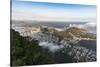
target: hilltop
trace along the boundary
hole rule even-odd
[[[92,33],[90,33],[86,30],[81,28],[73,27],[72,27],[65,29],[60,30],[60,31],[56,28],[42,27],[41,28],[41,32],[47,32],[55,34],[55,35],[60,37],[61,38],[74,39],[79,39],[92,40],[92,39],[95,40],[96,39],[96,35]]]

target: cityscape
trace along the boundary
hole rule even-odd
[[[65,4],[53,3],[35,2],[30,2],[13,0],[12,3],[12,10],[11,29],[10,28],[11,36],[11,66],[16,66],[35,65],[54,64],[65,63],[69,63],[88,62],[94,62],[97,60],[97,56],[96,51],[97,53],[96,46],[96,6],[92,5],[88,5],[70,4]]]

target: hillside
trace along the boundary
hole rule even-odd
[[[96,38],[95,34],[91,33],[90,34],[87,30],[79,28],[73,27],[70,28],[66,30],[66,32],[70,32],[77,37],[86,38],[90,38],[95,39]],[[91,35],[92,35],[92,36],[91,37]]]
[[[49,64],[54,63],[54,62],[50,56],[49,55],[47,51],[42,51],[41,47],[38,46],[37,41],[31,40],[33,41],[29,41],[29,37],[24,37],[20,36],[18,32],[17,32],[12,29],[11,30],[11,66],[20,66],[24,65],[22,66],[28,65],[32,65],[45,64]]]
[[[92,33],[88,33],[85,29],[75,28],[77,27],[73,27],[69,28],[65,30],[61,31],[53,30],[51,31],[55,31],[52,33],[54,33],[61,37],[62,38],[73,39],[73,36],[79,38],[83,38],[96,39],[96,35]]]

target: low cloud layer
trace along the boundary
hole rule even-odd
[[[96,21],[95,23],[93,22],[89,22],[91,23],[81,24],[70,24],[70,27],[76,27],[85,29],[91,33],[95,33],[96,35]]]
[[[39,46],[46,48],[48,48],[51,52],[55,52],[64,47],[63,45],[58,45],[53,43],[45,42],[41,42],[40,41]]]

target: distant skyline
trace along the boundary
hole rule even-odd
[[[95,21],[96,19],[96,5],[87,5],[71,4],[63,4],[59,3],[61,4],[56,3],[52,3],[38,2],[26,1],[22,1],[12,0],[12,20],[28,20],[43,21],[84,21],[82,22],[87,21]]]

